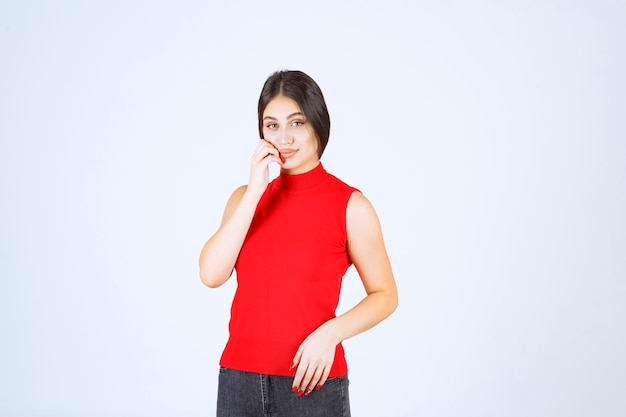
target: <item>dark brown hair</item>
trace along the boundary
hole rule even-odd
[[[263,87],[259,98],[258,107],[258,124],[260,136],[263,139],[263,112],[270,101],[277,96],[284,96],[293,100],[298,104],[314,131],[318,141],[318,155],[320,158],[329,140],[330,128],[330,118],[324,98],[321,90],[315,81],[309,76],[301,71],[294,71],[284,70],[273,73],[266,81]]]

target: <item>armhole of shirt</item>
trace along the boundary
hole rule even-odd
[[[350,186],[347,192],[346,193],[346,198],[344,204],[343,213],[344,211],[342,226],[343,232],[343,236],[345,241],[346,249],[347,250],[348,241],[347,220],[347,211],[349,202],[352,195],[356,192],[362,192],[358,189]]]

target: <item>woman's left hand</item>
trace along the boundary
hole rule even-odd
[[[302,342],[293,360],[292,369],[297,367],[296,374],[294,378],[292,389],[298,396],[310,394],[314,389],[318,389],[322,387],[329,375],[334,359],[336,347],[339,342],[336,337],[329,322],[327,322],[312,333]]]

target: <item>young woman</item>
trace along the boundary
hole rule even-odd
[[[234,190],[226,205],[221,225],[203,247],[200,257],[200,278],[210,288],[220,287],[236,269],[238,285],[231,308],[230,335],[220,361],[217,413],[218,417],[279,415],[287,417],[350,416],[347,367],[341,342],[372,327],[390,315],[397,307],[397,290],[377,215],[371,204],[362,193],[327,172],[319,161],[329,139],[330,119],[322,92],[313,79],[301,71],[280,71],[271,75],[264,84],[258,103],[258,119],[260,139],[252,156],[249,183]],[[362,301],[339,317],[335,315],[343,275],[352,263],[361,278],[366,294]],[[268,166],[274,162],[280,166],[280,175],[270,183]]]

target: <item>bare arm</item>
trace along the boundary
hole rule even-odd
[[[230,197],[225,208],[221,224],[216,232],[203,246],[199,259],[200,277],[203,283],[209,287],[214,288],[219,287],[229,279],[248,231],[258,203],[269,181],[269,171],[268,167],[271,162],[281,163],[277,149],[262,139],[252,157],[250,180],[248,185],[237,188]]]
[[[367,295],[359,304],[335,320],[334,326],[340,341],[347,339],[371,328],[389,316],[396,309],[398,302],[397,288],[383,238],[382,231],[378,217],[370,202],[360,193],[353,193],[348,208],[347,228],[348,232],[348,247],[349,255],[358,272]]]
[[[305,339],[294,358],[294,366],[298,366],[293,387],[300,393],[307,393],[323,384],[327,378],[334,359],[335,346],[342,341],[365,331],[376,325],[390,315],[397,306],[398,300],[397,289],[390,262],[385,247],[380,223],[375,211],[370,202],[360,192],[354,192],[350,198],[347,211],[348,253],[360,276],[367,295],[362,301],[345,313],[325,323]]]
[[[200,277],[203,283],[209,287],[214,288],[219,287],[230,278],[240,250],[252,220],[258,199],[246,194],[247,186],[241,186],[234,191],[227,203],[221,225],[214,235],[206,242],[202,249],[199,262],[200,268]]]

